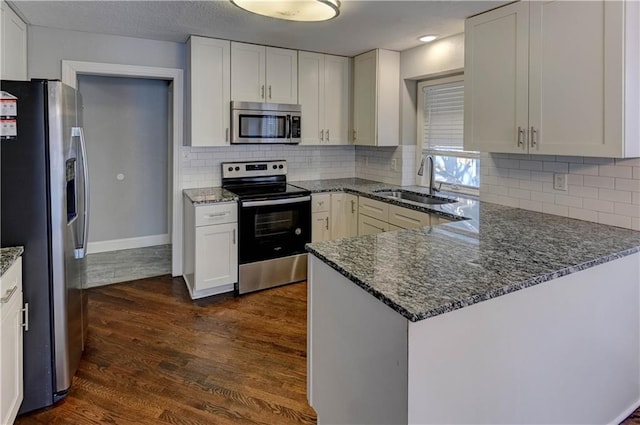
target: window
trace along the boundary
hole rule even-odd
[[[428,155],[432,155],[434,159],[435,182],[443,185],[446,189],[477,194],[479,186],[479,152],[463,151],[463,132],[464,86],[463,75],[426,81],[418,84],[418,121],[419,161]],[[425,171],[419,184],[424,185],[429,185],[429,171],[425,163]]]

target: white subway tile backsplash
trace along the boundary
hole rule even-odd
[[[620,227],[631,228],[631,217],[628,217],[612,214],[600,212],[598,215],[598,223]]]
[[[584,220],[640,230],[640,158],[625,159],[597,158],[570,156],[555,156],[482,153],[481,158],[481,166],[486,167],[486,174],[481,178],[480,197],[485,201]],[[560,191],[553,188],[554,173],[567,174],[568,191]],[[518,181],[517,188],[514,181]]]
[[[615,202],[620,202],[630,204],[632,200],[632,192],[625,191],[621,191],[602,188],[598,190],[599,194],[599,199],[604,200]]]
[[[600,200],[596,199],[583,199],[583,207],[586,209],[600,212],[613,213],[614,211],[614,204],[609,201]]]
[[[607,177],[632,178],[632,168],[627,166],[603,165],[599,165],[599,175]]]
[[[584,186],[601,188],[614,189],[615,185],[615,179],[612,177],[588,176],[583,176],[583,182]]]
[[[544,161],[543,164],[543,170],[546,171],[557,173],[568,173],[569,171],[569,164],[565,162],[554,162]]]

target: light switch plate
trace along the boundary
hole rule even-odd
[[[554,173],[554,189],[556,190],[567,191],[567,175],[565,174],[558,174]]]

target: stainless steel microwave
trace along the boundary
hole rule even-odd
[[[248,102],[231,101],[231,144],[296,144],[301,142],[301,105]]]

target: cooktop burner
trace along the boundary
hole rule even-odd
[[[266,161],[236,162],[222,164],[222,187],[234,193],[239,196],[241,200],[252,199],[263,199],[284,198],[310,195],[309,191],[286,183],[286,179],[287,165],[285,160],[270,160]]]

